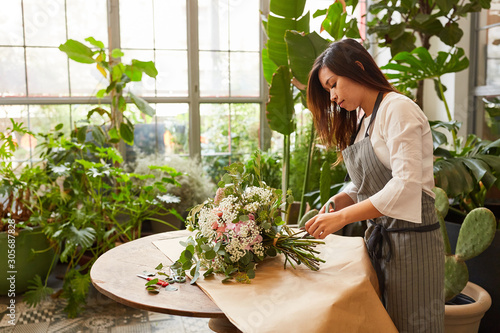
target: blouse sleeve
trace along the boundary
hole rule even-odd
[[[342,191],[343,192],[347,194],[352,199],[354,203],[357,203],[357,194],[358,190],[356,186],[351,182],[350,181]]]
[[[388,149],[392,174],[392,179],[385,185],[381,191],[370,197],[372,204],[384,215],[416,223],[421,223],[422,174],[423,166],[423,138],[424,126],[428,126],[425,115],[412,101],[394,100],[388,106],[386,111],[377,117],[382,128],[381,133]]]

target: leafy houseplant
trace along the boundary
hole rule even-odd
[[[76,130],[70,138],[65,138],[62,132],[62,125],[58,125],[55,131],[40,135],[44,140],[36,147],[42,151],[43,164],[34,168],[27,166],[22,170],[19,178],[12,174],[4,179],[5,183],[17,185],[25,194],[21,202],[29,212],[29,219],[25,222],[32,226],[40,226],[50,243],[49,249],[55,251],[58,260],[66,265],[62,295],[67,301],[66,310],[69,316],[74,317],[82,310],[90,284],[89,269],[98,256],[113,247],[118,243],[129,241],[140,237],[142,221],[155,214],[166,213],[161,200],[169,201],[170,197],[166,193],[166,184],[175,184],[176,171],[168,167],[159,167],[164,173],[164,177],[147,186],[137,187],[131,179],[153,177],[128,173],[118,167],[112,166],[122,162],[121,157],[114,147],[100,147],[89,141],[79,143]],[[24,298],[27,304],[34,305],[54,291],[47,286],[48,273],[44,280],[39,276],[34,279]],[[90,260],[84,263],[80,260],[86,254],[90,254]],[[16,184],[30,184],[23,188]],[[11,193],[15,193],[16,188],[11,188]],[[37,182],[29,181],[38,178]]]
[[[452,197],[462,210],[461,216],[475,208],[484,206],[484,198],[486,191],[492,187],[500,185],[500,139],[493,142],[482,140],[471,133],[467,138],[457,137],[460,124],[453,120],[445,95],[441,79],[442,75],[463,70],[468,67],[468,61],[462,49],[453,50],[449,53],[441,52],[433,59],[427,49],[421,47],[409,52],[399,52],[383,69],[398,71],[386,75],[400,90],[404,91],[417,87],[417,82],[427,79],[433,79],[436,85],[439,97],[443,102],[447,111],[448,122],[436,121],[430,121],[434,145],[434,173],[437,186],[443,188],[451,199]],[[440,128],[445,129],[451,133],[452,140],[450,144],[446,135],[438,130]],[[452,206],[452,210],[456,211]]]
[[[164,204],[165,209],[169,210],[172,214],[167,215],[166,217],[175,217],[167,221],[160,219],[152,218],[153,230],[158,229],[161,224],[167,225],[167,227],[171,227],[179,228],[186,217],[190,209],[196,205],[200,204],[215,194],[215,186],[208,175],[205,173],[201,164],[198,160],[190,158],[186,158],[176,155],[171,155],[161,158],[159,156],[138,154],[138,158],[133,165],[127,165],[126,168],[132,170],[134,174],[147,175],[154,175],[154,178],[137,179],[136,183],[140,186],[150,186],[154,183],[154,179],[160,179],[164,176],[162,169],[151,169],[150,165],[165,165],[176,170],[179,174],[176,178],[176,184],[167,184],[165,187],[167,193],[179,199],[173,202]],[[172,226],[168,221],[176,223]]]
[[[459,26],[458,22],[460,18],[490,7],[491,0],[481,0],[463,1],[455,0],[447,1],[429,0],[401,1],[397,3],[391,0],[380,0],[375,2],[370,6],[369,11],[373,16],[372,21],[368,22],[368,33],[376,35],[381,47],[389,47],[393,57],[402,52],[413,52],[417,46],[417,35],[419,38],[420,46],[427,50],[431,48],[431,40],[439,41],[449,46],[453,49],[462,38],[463,32]],[[423,93],[423,80],[416,80],[416,103],[422,107],[424,98]]]
[[[133,123],[122,114],[126,109],[126,99],[122,96],[127,82],[142,80],[142,73],[155,77],[157,73],[154,63],[134,60],[128,65],[121,63],[118,58],[124,54],[119,50],[113,50],[107,60],[103,44],[90,37],[86,40],[96,48],[96,52],[78,41],[69,40],[59,48],[71,58],[78,62],[95,64],[104,77],[109,79],[108,87],[98,92],[96,97],[109,99],[111,112],[101,107],[90,110],[87,115],[87,122],[74,128],[68,138],[62,133],[62,123],[49,133],[39,134],[37,150],[43,162],[32,168],[25,166],[18,175],[10,171],[11,164],[2,163],[3,184],[2,191],[8,196],[22,194],[16,202],[19,206],[9,205],[11,215],[26,211],[27,224],[41,227],[51,245],[46,249],[55,251],[57,260],[67,265],[61,294],[67,301],[66,311],[70,317],[76,316],[83,308],[90,283],[89,269],[98,256],[120,243],[140,237],[142,222],[154,215],[169,213],[162,204],[173,199],[165,187],[169,184],[176,184],[175,177],[181,174],[169,166],[153,167],[163,172],[161,179],[156,179],[146,186],[137,186],[133,180],[150,178],[154,179],[155,175],[143,175],[128,173],[118,167],[124,161],[117,149],[124,141],[133,145]],[[47,284],[47,279],[39,276],[34,279],[24,298],[29,305],[34,305],[53,291]],[[150,116],[154,115],[154,110],[141,98],[129,93],[131,99],[141,111]],[[89,120],[96,113],[102,116],[104,121],[101,126],[91,126]],[[12,140],[7,139],[5,146],[12,147]],[[90,258],[86,263],[81,260],[88,253]],[[27,226],[20,223],[18,227]]]
[[[152,61],[145,62],[133,59],[130,64],[124,64],[119,59],[125,54],[119,49],[114,49],[107,55],[104,45],[101,41],[97,41],[92,36],[85,39],[96,51],[80,42],[70,39],[59,47],[69,58],[77,62],[95,65],[104,78],[108,79],[109,83],[107,87],[98,91],[95,96],[101,99],[107,97],[112,105],[110,110],[99,107],[89,111],[87,117],[88,121],[95,112],[104,117],[105,123],[101,126],[92,126],[88,124],[78,127],[78,137],[82,142],[89,130],[92,134],[93,138],[98,144],[110,143],[118,145],[121,139],[129,145],[133,145],[134,137],[134,125],[124,114],[127,109],[127,102],[124,96],[126,85],[133,81],[138,82],[142,80],[143,73],[153,78],[157,77],[158,71]],[[155,111],[145,100],[129,91],[128,94],[130,99],[143,114],[154,117]],[[121,153],[124,154],[124,149],[120,149]]]
[[[49,272],[55,261],[54,250],[46,250],[50,244],[40,228],[34,228],[27,223],[30,217],[31,212],[25,201],[32,199],[30,188],[44,183],[45,179],[44,174],[39,174],[38,169],[24,169],[21,173],[11,160],[18,148],[15,138],[16,133],[20,135],[33,134],[21,123],[17,123],[11,119],[12,127],[7,128],[5,132],[0,133],[0,249],[4,254],[0,263],[1,274],[0,294],[12,297],[15,293],[19,294],[26,291],[28,287],[28,281],[39,275],[45,277]],[[15,287],[13,289],[9,279],[11,271],[16,271]]]
[[[284,135],[283,180],[282,190],[288,189],[289,183],[289,176],[290,134],[294,132],[296,127],[294,117],[295,105],[300,103],[306,106],[306,87],[309,72],[317,56],[329,45],[330,41],[323,38],[314,32],[309,33],[309,13],[303,14],[306,0],[295,0],[291,2],[287,0],[270,0],[270,15],[263,20],[268,37],[266,47],[263,51],[264,76],[269,84],[269,92],[270,98],[266,108],[266,114],[270,128]],[[352,38],[360,38],[357,20],[352,16],[358,1],[346,1],[345,3],[335,2],[326,9],[317,11],[313,17],[325,16],[321,26],[334,40],[338,40],[346,36]],[[299,219],[305,210],[305,194],[309,187],[310,171],[314,147],[314,131],[311,127],[308,143],[308,151],[304,182],[302,189],[301,205]],[[329,188],[330,184],[323,186]],[[351,15],[347,14],[350,9]]]

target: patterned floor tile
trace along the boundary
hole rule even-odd
[[[150,322],[151,332],[154,333],[162,333],[166,332],[179,333],[185,333],[184,326],[182,321],[180,317],[172,317],[172,319]]]
[[[186,333],[208,333],[213,332],[208,326],[208,324],[209,318],[197,318],[185,317],[181,317],[182,319],[183,325]]]
[[[47,321],[42,323],[26,324],[16,325],[13,331],[11,332],[16,333],[46,333],[48,329],[50,323],[51,322]]]

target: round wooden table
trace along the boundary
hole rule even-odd
[[[189,233],[185,230],[181,230],[148,236],[123,244],[112,249],[100,256],[91,268],[90,276],[92,283],[99,292],[120,303],[131,307],[156,312],[184,316],[210,318],[209,326],[213,331],[221,333],[240,332],[227,318],[223,313],[198,286],[189,284],[189,279],[184,283],[173,285],[179,290],[175,291],[167,291],[163,287],[158,295],[151,294],[144,288],[147,281],[136,276],[145,272],[155,272],[155,268],[161,263],[166,267],[173,262],[152,244],[152,242],[167,238],[182,237]]]

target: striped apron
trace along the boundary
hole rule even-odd
[[[444,250],[442,237],[435,213],[434,199],[423,191],[422,196],[422,223],[418,224],[385,216],[370,220],[365,235],[365,240],[371,260],[377,274],[382,300],[392,320],[400,332],[444,332]],[[358,189],[358,202],[366,199],[380,191],[392,177],[392,173],[376,156],[368,135],[370,127],[375,118],[382,96],[381,92],[377,99],[364,139],[346,148],[342,153],[349,176]],[[354,142],[357,132],[350,141]]]

